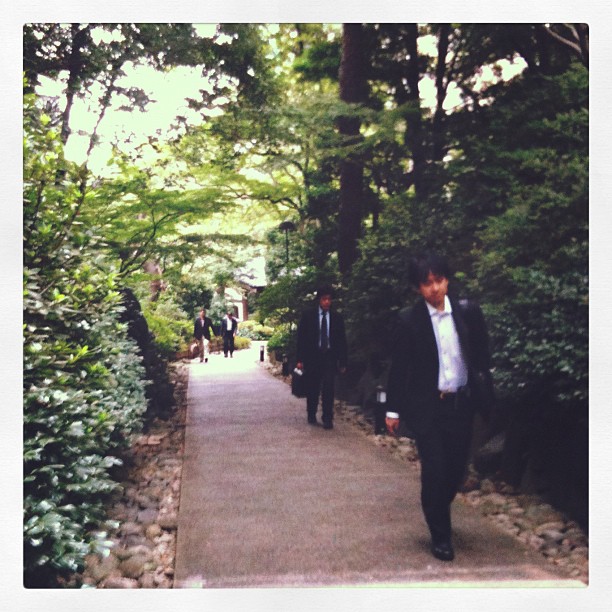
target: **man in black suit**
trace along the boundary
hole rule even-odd
[[[307,419],[309,424],[317,425],[316,415],[320,396],[322,403],[322,422],[325,429],[333,429],[333,412],[335,377],[338,371],[344,374],[347,364],[347,344],[343,317],[331,309],[333,289],[327,285],[319,288],[317,292],[318,306],[314,309],[304,313],[298,326],[297,339],[297,367],[303,370],[307,392]]]
[[[223,339],[223,345],[224,355],[227,359],[229,351],[231,359],[233,357],[235,338],[238,326],[238,322],[231,311],[228,311],[226,317],[222,318],[221,331]]]
[[[214,334],[212,327],[212,322],[210,318],[206,317],[206,309],[201,309],[199,316],[195,319],[194,326],[194,330],[193,334],[198,344],[200,353],[200,362],[204,361],[208,363],[208,347],[212,332]]]
[[[431,536],[431,553],[438,559],[450,561],[454,558],[451,536],[451,504],[464,478],[471,439],[474,411],[480,411],[486,419],[493,400],[487,330],[482,312],[476,304],[452,299],[448,295],[449,269],[446,260],[435,254],[426,254],[413,259],[410,264],[410,279],[421,298],[412,309],[400,311],[388,383],[388,407],[397,412],[414,434],[421,463],[421,504]]]

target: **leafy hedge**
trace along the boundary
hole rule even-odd
[[[45,295],[41,290],[42,279],[36,272],[26,271],[24,350],[24,489],[25,582],[27,586],[46,586],[54,580],[54,575],[79,569],[87,553],[103,544],[91,531],[103,520],[102,505],[106,496],[118,487],[109,474],[110,468],[121,463],[117,456],[126,447],[130,434],[138,429],[146,404],[144,396],[143,370],[132,342],[125,337],[125,328],[116,321],[116,294],[112,291],[98,292],[84,301],[77,287],[57,305],[58,294]]]
[[[143,302],[143,312],[150,330],[153,334],[155,344],[162,357],[170,360],[177,352],[186,348],[193,335],[193,322],[185,312],[177,306],[173,299],[172,295],[163,292],[159,300],[154,302],[148,301]]]
[[[274,334],[274,328],[259,323],[254,319],[240,322],[238,328],[238,336],[249,338],[256,341],[267,340]]]
[[[562,75],[546,79],[535,77],[525,80],[505,94],[504,114],[489,108],[480,119],[481,130],[494,135],[486,142],[482,134],[475,134],[466,149],[467,162],[486,157],[490,166],[503,166],[508,174],[503,180],[498,177],[495,186],[505,191],[505,211],[487,218],[478,234],[482,246],[473,253],[476,257],[474,289],[483,288],[493,347],[498,388],[516,397],[539,398],[541,417],[553,418],[559,410],[574,412],[577,419],[586,419],[588,406],[589,249],[588,110],[588,71],[577,66]],[[511,122],[521,112],[526,119]],[[486,183],[477,176],[475,182]]]
[[[296,326],[291,324],[281,324],[275,328],[275,332],[270,338],[267,345],[267,349],[269,353],[275,351],[294,356],[296,349]]]
[[[114,276],[108,270],[96,247],[97,239],[94,233],[77,223],[78,211],[86,195],[83,170],[64,161],[62,146],[47,117],[38,113],[31,98],[26,96],[24,158],[24,352],[23,375],[24,401],[24,581],[25,587],[49,587],[58,585],[62,576],[80,569],[87,553],[105,548],[103,503],[118,486],[111,477],[110,470],[120,463],[119,455],[129,444],[131,435],[139,429],[141,416],[146,409],[144,371],[134,343],[127,338],[125,326],[118,322],[119,298]]]

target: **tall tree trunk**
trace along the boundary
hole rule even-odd
[[[61,138],[62,143],[66,145],[71,132],[69,125],[70,119],[70,115],[73,104],[74,98],[81,85],[83,66],[83,61],[82,50],[85,45],[89,26],[82,29],[79,24],[72,24],[71,29],[72,39],[71,52],[68,61],[69,72],[68,76],[66,92],[66,106],[62,115]]]
[[[340,194],[338,259],[340,272],[344,277],[349,273],[358,256],[357,242],[361,232],[361,224],[363,213],[363,163],[358,155],[349,151],[340,164]],[[342,56],[339,74],[340,96],[342,101],[353,104],[364,103],[367,99],[367,84],[365,76],[364,34],[362,24],[343,24]],[[341,117],[338,123],[340,133],[346,137],[347,147],[352,147],[360,141],[360,120],[355,117]]]
[[[412,171],[414,187],[417,197],[421,198],[426,195],[424,181],[425,168],[427,161],[426,153],[423,141],[423,131],[419,91],[420,71],[418,52],[417,48],[418,28],[417,24],[407,24],[407,48],[409,55],[406,76],[408,87],[408,97],[410,112],[407,120],[406,143],[412,152],[413,167]]]
[[[434,161],[442,161],[445,153],[444,145],[445,141],[443,132],[445,112],[444,114],[443,104],[446,97],[447,88],[446,69],[446,57],[448,53],[449,43],[449,38],[451,29],[450,24],[442,24],[439,29],[438,37],[438,52],[437,63],[435,72],[436,92],[436,107],[433,122],[433,131],[432,135],[433,145],[433,152],[432,157]]]

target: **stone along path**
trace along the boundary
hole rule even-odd
[[[288,387],[257,364],[259,353],[256,346],[251,350],[236,352],[233,359],[213,354],[206,365],[192,361],[188,388],[184,459],[178,518],[174,587],[225,587],[375,585],[417,585],[438,583],[581,586],[533,551],[523,546],[470,507],[457,503],[453,505],[455,561],[447,563],[436,560],[429,552],[429,540],[420,507],[418,475],[385,449],[373,445],[346,423],[337,420],[333,431],[307,425],[305,402],[291,396]]]

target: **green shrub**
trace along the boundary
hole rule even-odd
[[[154,341],[162,357],[169,360],[179,351],[184,350],[193,336],[193,322],[189,317],[173,300],[171,295],[164,292],[157,302],[146,302],[143,306],[143,312],[150,330],[154,336]]]
[[[251,345],[251,341],[249,338],[239,337],[241,336],[236,336],[234,340],[235,340],[235,349],[237,350],[241,350],[249,348]]]
[[[269,339],[274,334],[274,328],[260,324],[254,320],[247,320],[239,323],[238,330],[238,336],[248,338],[257,341],[264,341]]]
[[[267,345],[267,349],[269,353],[275,351],[289,355],[295,355],[296,336],[296,332],[293,325],[287,324],[282,324],[277,327],[274,333],[270,338]]]
[[[257,321],[253,319],[248,319],[250,320],[241,321],[239,322],[238,327],[239,330],[252,330],[258,323]]]
[[[542,81],[534,77],[506,93],[504,122],[491,107],[483,118],[483,130],[490,125],[493,135],[489,140],[502,149],[503,158],[496,164],[503,165],[508,174],[504,182],[495,180],[495,189],[503,188],[505,210],[487,218],[478,236],[481,241],[473,286],[485,291],[498,388],[514,398],[539,398],[541,416],[548,410],[553,421],[560,410],[574,411],[577,418],[588,419],[589,341],[589,173],[588,70],[575,65],[569,72]],[[470,166],[475,158],[497,161],[476,133],[468,150]],[[529,119],[509,132],[507,116],[511,112],[525,114]]]
[[[50,268],[43,277],[33,270],[25,269],[24,314],[24,491],[25,580],[29,586],[49,586],[55,575],[80,569],[87,553],[101,543],[90,533],[103,519],[103,501],[118,486],[109,475],[109,469],[121,462],[117,457],[128,445],[131,434],[140,428],[140,419],[146,408],[141,360],[132,341],[126,337],[125,327],[117,322],[118,298],[109,278],[84,264],[61,277],[61,273],[54,277],[56,291],[46,293],[43,287],[49,282]]]
[[[115,280],[98,251],[95,233],[75,222],[77,211],[84,198],[82,170],[64,161],[58,135],[48,128],[48,120],[36,112],[31,98],[26,96],[24,160],[23,391],[24,451],[24,584],[28,587],[58,586],[58,578],[82,568],[86,554],[106,548],[103,506],[109,495],[118,486],[108,471],[120,462],[119,455],[129,445],[132,434],[140,429],[142,415],[146,409],[144,371],[134,343],[127,337],[125,326],[117,321],[121,306]]]

